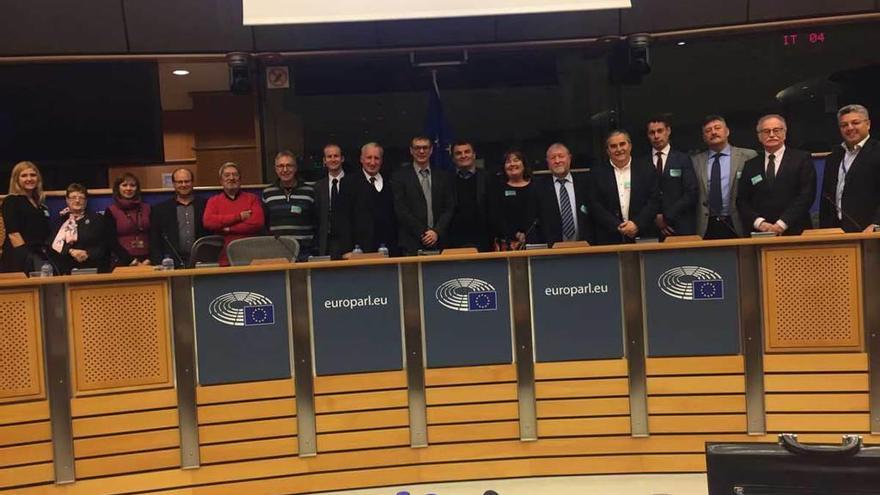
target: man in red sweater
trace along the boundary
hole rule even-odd
[[[226,162],[221,167],[219,171],[223,192],[211,197],[206,203],[203,221],[206,230],[224,236],[224,246],[220,254],[219,260],[220,266],[228,266],[229,262],[227,257],[226,248],[230,242],[234,240],[259,234],[264,229],[264,215],[259,198],[251,193],[240,191],[241,182],[239,167],[233,162]]]

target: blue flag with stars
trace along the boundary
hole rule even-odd
[[[697,280],[693,282],[693,289],[694,299],[699,300],[724,299],[724,288],[722,280]]]
[[[244,307],[244,319],[245,326],[269,325],[274,324],[274,305],[254,305]]]
[[[425,135],[431,139],[433,146],[433,152],[431,158],[431,167],[440,170],[452,170],[453,167],[450,155],[450,148],[454,138],[452,129],[446,118],[442,102],[440,97],[436,79],[436,71],[433,72],[434,83],[429,92],[429,97],[428,108],[425,122],[424,131]]]
[[[476,291],[468,293],[468,311],[492,311],[497,310],[497,293],[494,291]]]

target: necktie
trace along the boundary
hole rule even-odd
[[[556,179],[560,186],[559,191],[559,205],[562,223],[563,240],[575,240],[576,235],[575,226],[571,205],[571,200],[566,187],[567,179]]]
[[[376,182],[377,180],[375,176],[369,178],[369,182],[370,182],[374,189],[376,189]]]
[[[335,177],[332,181],[332,184],[330,198],[330,210],[332,211],[336,204],[338,198],[339,192],[339,179]]]
[[[419,171],[420,181],[421,187],[425,198],[427,213],[427,222],[428,228],[434,228],[434,222],[432,204],[431,188],[430,169],[426,168]]]
[[[771,153],[768,157],[768,161],[766,173],[766,178],[769,186],[773,186],[772,185],[775,180],[776,175],[775,154]]]
[[[656,154],[657,159],[656,166],[657,171],[658,175],[662,177],[663,173],[663,165],[664,167],[663,158],[663,153],[659,151]]]
[[[710,215],[716,216],[721,215],[723,209],[723,205],[721,183],[721,168],[720,159],[721,153],[715,153],[710,175],[709,194],[709,201]]]

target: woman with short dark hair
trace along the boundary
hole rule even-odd
[[[113,203],[106,209],[108,243],[113,257],[115,266],[126,265],[150,264],[150,246],[149,242],[150,222],[150,205],[142,202],[140,184],[138,178],[130,173],[125,173],[113,182]]]
[[[109,271],[109,263],[106,236],[106,226],[108,220],[101,215],[90,212],[87,208],[87,191],[85,187],[74,182],[66,189],[66,199],[67,207],[61,211],[60,223],[56,231],[50,250],[58,270],[63,274],[69,274],[72,269],[79,269],[96,268],[102,272]]]
[[[494,192],[489,200],[491,218],[496,242],[496,250],[518,249],[532,238],[534,233],[535,210],[531,184],[531,173],[524,155],[520,150],[510,150],[504,154],[504,181]]]

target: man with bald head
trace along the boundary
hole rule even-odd
[[[587,180],[583,177],[571,173],[571,152],[563,143],[554,143],[548,147],[546,154],[547,167],[551,172],[550,178],[537,185],[535,195],[537,218],[537,228],[543,241],[549,244],[563,241],[592,240],[592,233],[588,217],[587,200]]]
[[[815,168],[809,153],[786,146],[787,124],[782,115],[768,114],[758,120],[756,131],[763,150],[757,157],[746,162],[738,186],[737,204],[744,232],[770,232],[780,235],[797,235],[812,227],[809,209],[815,198],[816,186]]]
[[[880,222],[880,142],[870,136],[870,121],[868,109],[861,105],[854,104],[845,106],[838,111],[838,124],[843,141],[840,146],[836,146],[826,161],[823,178],[820,214],[820,227],[841,227],[845,232],[872,231]]]

